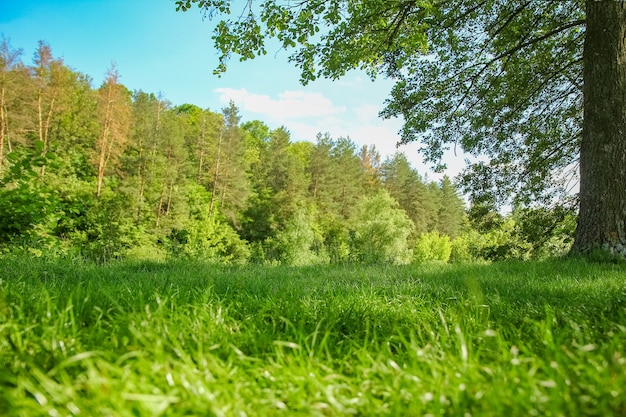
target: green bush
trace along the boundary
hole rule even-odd
[[[389,263],[404,264],[409,263],[412,257],[412,252],[408,243],[408,238],[412,232],[414,227],[412,222],[398,205],[397,201],[390,196],[385,190],[372,197],[363,199],[357,207],[357,213],[353,221],[353,237],[352,241],[353,249],[356,260],[366,263]]]
[[[188,204],[189,216],[180,226],[172,228],[165,240],[165,245],[168,255],[173,258],[183,257],[182,258],[205,261],[213,263],[226,264],[234,263],[238,264],[245,263],[250,259],[251,251],[246,241],[242,239],[230,224],[225,220],[220,212],[216,209],[213,214],[209,215],[211,196],[202,186],[191,186],[188,191]]]
[[[312,223],[312,219],[305,209],[301,209],[295,213],[287,223],[283,230],[279,231],[273,241],[278,260],[283,264],[301,266],[319,263],[319,259],[312,249],[316,240],[316,234]]]
[[[62,215],[57,194],[40,176],[39,171],[42,165],[56,163],[54,155],[49,153],[41,157],[43,146],[42,142],[36,142],[35,148],[14,150],[5,157],[8,163],[0,179],[0,244],[9,244],[16,240],[22,242],[31,240],[39,242],[49,240],[51,230]]]
[[[183,229],[173,229],[168,238],[168,251],[171,256],[224,264],[235,263],[246,263],[250,256],[250,250],[246,242],[242,240],[233,228],[228,224],[213,217],[191,222]]]
[[[414,261],[419,263],[429,261],[437,261],[448,262],[451,256],[452,250],[452,244],[449,236],[445,235],[441,235],[437,232],[430,232],[420,235],[418,238],[414,250]]]

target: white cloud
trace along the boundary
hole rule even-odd
[[[380,110],[381,110],[379,106],[373,105],[363,105],[355,109],[355,113],[359,121],[365,123],[371,123],[374,121],[380,120],[379,114]]]
[[[320,117],[339,114],[346,111],[345,107],[340,107],[334,106],[330,100],[320,93],[299,91],[285,91],[279,94],[276,99],[267,95],[255,94],[248,91],[244,88],[240,89],[220,88],[215,90],[220,96],[220,102],[226,103],[232,100],[237,106],[246,111],[263,115],[276,122],[281,123],[285,123],[290,120],[314,117]]]

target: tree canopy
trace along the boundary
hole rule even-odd
[[[242,3],[225,0],[178,0],[177,9],[185,11],[195,4],[210,18],[220,17],[213,39],[221,55],[218,73],[226,70],[227,60],[236,54],[243,60],[267,53],[267,39],[275,37],[283,48],[295,50],[290,58],[300,69],[303,83],[319,77],[337,78],[354,68],[364,69],[373,77],[379,74],[393,78],[396,83],[382,113],[384,117],[404,117],[401,142],[420,141],[425,158],[439,169],[445,168],[444,154],[446,150],[462,151],[474,157],[459,180],[475,200],[532,204],[572,204],[570,197],[580,181],[581,189],[593,189],[591,193],[581,194],[579,225],[576,250],[584,253],[599,248],[626,255],[626,242],[624,197],[602,205],[593,204],[607,194],[621,194],[606,183],[623,183],[621,169],[606,178],[591,166],[616,165],[626,151],[617,147],[614,153],[585,159],[591,161],[580,169],[578,164],[596,145],[623,142],[619,113],[624,111],[617,92],[625,80],[623,34],[626,27],[625,3],[612,0],[505,0],[401,0],[249,1]],[[616,124],[617,130],[593,136],[598,128],[584,125],[593,123],[588,110],[601,107],[604,98],[592,92],[603,88],[598,84],[591,85],[593,64],[610,70],[598,76],[606,81],[612,102],[620,103],[615,118],[604,120],[604,124]],[[600,44],[608,46],[593,53],[589,47]],[[596,220],[603,217],[612,218],[608,223]],[[591,36],[599,43],[589,42]]]

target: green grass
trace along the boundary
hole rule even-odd
[[[626,415],[626,271],[623,265],[602,265],[576,260],[485,265],[440,265],[397,267],[218,267],[195,263],[124,263],[100,266],[62,261],[4,258],[0,260],[0,415],[13,416],[383,416],[481,416],[525,416]]]

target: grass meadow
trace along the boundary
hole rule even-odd
[[[626,415],[626,269],[623,264],[595,264],[580,260],[469,265],[269,267],[221,267],[192,262],[91,264],[8,257],[0,258],[0,416],[425,416],[527,416]]]

